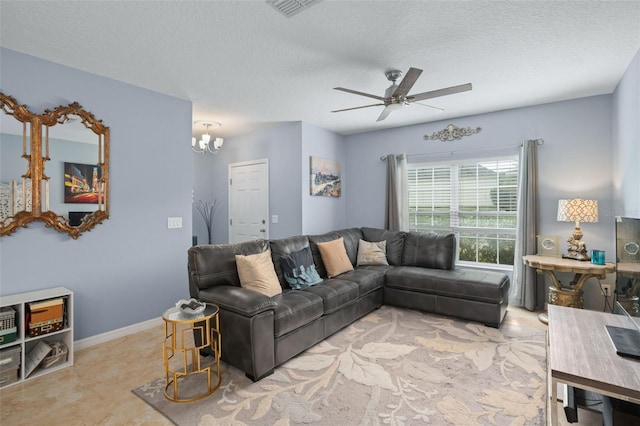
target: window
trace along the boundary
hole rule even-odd
[[[452,232],[456,234],[458,245],[458,261],[462,263],[469,262],[480,264],[503,265],[513,265],[514,258],[517,199],[517,185],[518,161],[516,157],[495,159],[469,160],[445,163],[410,164],[408,168],[409,211],[410,231],[427,233],[432,232],[443,234]]]

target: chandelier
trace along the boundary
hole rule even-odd
[[[211,136],[209,134],[209,127],[216,128],[221,127],[221,123],[217,122],[203,121],[195,121],[194,124],[201,124],[206,127],[206,132],[202,135],[200,140],[198,141],[196,137],[192,137],[192,150],[195,152],[204,154],[204,153],[208,152],[216,154],[222,146],[224,142],[223,138],[217,137],[212,140]]]

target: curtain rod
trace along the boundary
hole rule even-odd
[[[411,154],[405,155],[408,157],[422,156],[431,155],[440,155],[447,154],[452,155],[459,152],[471,152],[501,149],[515,147],[522,147],[522,143],[517,145],[508,145],[492,147],[478,148],[465,150],[449,151],[445,151],[430,153],[415,154]],[[544,145],[544,139],[533,139],[533,141],[537,142],[537,145]],[[380,157],[380,161],[385,161],[387,158],[386,154]]]

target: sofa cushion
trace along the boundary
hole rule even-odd
[[[441,270],[417,267],[401,266],[388,271],[386,277],[386,287],[408,290],[413,292],[426,293],[463,299],[494,303],[502,302],[504,298],[508,296],[510,281],[508,276],[501,272],[472,269],[458,268],[454,270]]]
[[[425,234],[411,232],[406,235],[402,259],[402,265],[407,266],[416,266],[426,268],[446,270],[450,270],[454,268],[456,243],[454,234],[442,235],[438,235],[433,233]]]
[[[260,253],[266,251],[269,247],[269,243],[265,240],[255,240],[233,245],[229,244],[211,245],[202,245],[189,248],[188,253],[188,267],[190,291],[191,296],[197,298],[200,290],[219,285],[225,285],[240,286],[240,283],[236,264],[235,255],[240,254],[246,255]]]
[[[243,255],[235,255],[239,279],[242,287],[248,289],[256,291],[270,297],[281,293],[282,289],[276,275],[271,256],[270,249],[264,252],[247,256]]]
[[[284,278],[289,286],[294,289],[302,289],[316,284],[323,281],[316,270],[311,251],[308,246],[299,251],[284,255],[280,259],[281,267]]]
[[[320,252],[324,266],[325,266],[328,278],[332,278],[342,273],[353,270],[353,266],[347,254],[344,243],[344,238],[341,237],[335,240],[321,243],[318,243],[318,248]]]
[[[386,241],[384,240],[376,242],[369,242],[364,240],[360,240],[359,243],[357,261],[357,266],[374,265],[388,265],[386,254]]]
[[[342,280],[354,282],[358,285],[359,297],[361,297],[375,290],[382,288],[385,282],[385,272],[391,268],[388,266],[361,266],[352,271],[350,271],[340,275],[339,279]]]
[[[316,269],[321,277],[326,278],[327,274],[326,269],[322,260],[322,257],[318,248],[318,243],[332,241],[340,237],[336,234],[330,231],[330,233],[318,235],[309,235],[308,238],[312,253]]]
[[[299,251],[306,247],[309,247],[309,239],[305,236],[295,236],[281,239],[271,240],[269,244],[271,250],[273,263],[280,283],[283,288],[290,288],[283,275],[281,258],[286,255]]]
[[[357,300],[359,293],[358,285],[353,282],[340,279],[327,279],[320,284],[302,290],[302,292],[307,292],[322,297],[324,313],[326,315],[335,311],[348,304]]]
[[[397,266],[402,264],[402,259],[405,237],[407,233],[402,231],[391,231],[382,229],[363,227],[362,232],[364,240],[372,242],[384,240],[386,241],[386,254],[388,262],[391,265]]]
[[[274,296],[271,300],[275,303],[274,314],[274,334],[276,338],[301,327],[319,318],[323,315],[323,300],[315,294],[299,291],[286,289],[282,294]]]
[[[336,231],[333,233],[344,238],[344,244],[347,254],[352,265],[356,264],[358,248],[359,244],[359,240],[363,238],[362,232],[360,228],[349,228]]]

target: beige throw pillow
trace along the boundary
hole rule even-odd
[[[353,271],[353,266],[348,257],[344,243],[344,238],[342,237],[332,241],[317,244],[319,250],[325,267],[327,271],[328,278],[331,278],[348,271]]]
[[[235,256],[239,278],[242,287],[248,289],[256,291],[270,297],[282,293],[282,289],[278,280],[272,260],[270,249],[264,252],[248,256],[240,255]]]
[[[375,242],[369,242],[361,239],[359,242],[357,258],[357,266],[368,265],[388,265],[386,254],[386,240]]]

